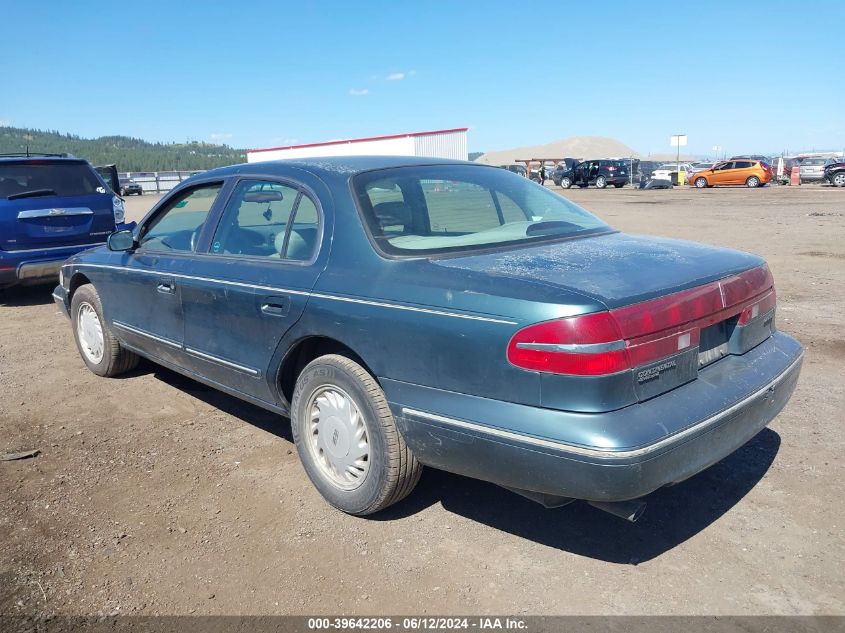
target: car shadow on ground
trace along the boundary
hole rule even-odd
[[[0,289],[0,307],[24,307],[51,304],[55,302],[52,296],[52,291],[56,284],[50,285],[41,285],[25,286]]]
[[[269,433],[287,441],[293,443],[289,422],[287,418],[229,395],[199,382],[146,360],[142,359],[138,367],[124,376],[128,378],[145,374],[152,374],[156,379],[185,392],[213,407]]]
[[[704,530],[737,504],[765,475],[778,452],[781,441],[778,433],[766,428],[741,448],[710,468],[682,483],[656,491],[645,497],[647,508],[641,518],[633,524],[580,502],[551,510],[496,485],[432,469],[425,469],[419,484],[405,500],[367,519],[377,521],[397,520],[416,514],[438,503],[447,511],[499,530],[560,550],[616,564],[637,564],[656,558]],[[143,361],[129,376],[152,373],[155,378],[239,419],[291,443],[292,439],[289,420],[147,361]]]
[[[705,471],[682,483],[656,491],[645,497],[648,506],[639,521],[633,524],[580,502],[550,510],[495,485],[430,469],[425,471],[419,485],[407,499],[375,517],[379,520],[388,520],[414,514],[438,501],[448,511],[500,530],[553,548],[596,559],[619,564],[637,564],[657,557],[694,536],[716,521],[744,497],[766,473],[779,450],[780,436],[768,427],[734,453]]]

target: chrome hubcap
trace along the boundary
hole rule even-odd
[[[81,349],[86,358],[94,364],[98,364],[102,360],[104,351],[104,339],[102,327],[98,316],[92,305],[86,302],[80,304],[77,314],[77,334]]]
[[[698,188],[702,188],[706,186],[706,181],[703,179],[699,179],[696,181],[696,185]]]
[[[845,174],[837,174],[834,178],[834,184],[835,184],[840,187],[845,186]]]
[[[309,416],[307,436],[308,448],[321,471],[331,483],[343,490],[352,490],[360,486],[366,477],[370,465],[368,435],[364,419],[352,398],[336,385],[319,387],[311,396],[306,411]]]

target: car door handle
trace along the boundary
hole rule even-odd
[[[260,309],[263,314],[270,316],[286,316],[290,309],[290,299],[287,297],[272,296],[274,297],[266,297],[262,300]]]
[[[159,281],[156,289],[159,293],[168,294],[175,294],[175,282],[171,279],[163,279]]]

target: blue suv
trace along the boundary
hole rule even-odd
[[[57,277],[62,263],[70,256],[88,248],[104,244],[107,238],[124,219],[124,201],[113,192],[87,161],[64,154],[28,154],[0,154],[0,288],[45,282]]]

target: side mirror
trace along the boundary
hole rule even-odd
[[[134,234],[130,230],[121,230],[110,234],[107,240],[107,246],[109,250],[119,252],[132,250],[135,246]]]

